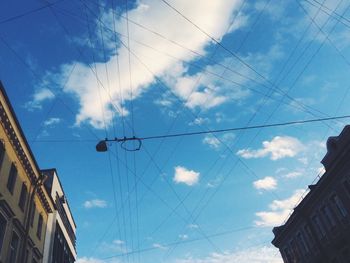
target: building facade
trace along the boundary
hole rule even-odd
[[[44,253],[45,235],[48,216],[53,210],[53,205],[43,185],[43,177],[35,159],[32,153],[2,85],[0,81],[0,263],[28,262],[37,263],[42,262]]]
[[[76,259],[76,226],[67,200],[56,170],[57,169],[48,169],[41,172],[46,175],[47,179],[45,182],[45,187],[51,198],[54,208],[53,212],[49,215],[47,228],[45,241],[44,258],[44,262],[61,263],[73,263]]]
[[[339,136],[329,138],[327,142],[327,153],[321,162],[324,166],[325,172],[316,184],[309,186],[310,191],[299,204],[295,207],[293,212],[284,225],[277,227],[273,229],[275,236],[272,242],[279,250],[285,263],[346,263],[350,262],[350,157],[350,126],[348,125],[343,130]]]

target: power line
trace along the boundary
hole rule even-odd
[[[245,130],[276,127],[281,126],[286,126],[300,124],[319,122],[326,121],[343,119],[348,118],[350,118],[350,115],[345,115],[341,116],[338,116],[323,118],[310,119],[306,120],[301,120],[285,122],[269,124],[258,125],[241,127],[237,127],[222,129],[204,131],[190,132],[186,133],[182,133],[163,135],[150,136],[146,137],[136,138],[139,140],[147,140],[165,138],[177,137],[188,136],[199,135],[211,133],[220,133],[232,131]]]
[[[323,118],[310,119],[276,123],[270,124],[256,125],[250,126],[236,127],[221,129],[202,131],[190,132],[169,134],[163,135],[158,135],[142,137],[129,137],[109,139],[105,139],[106,142],[113,142],[111,141],[119,142],[123,142],[136,140],[140,141],[167,138],[179,137],[188,136],[201,135],[211,133],[221,133],[233,131],[246,130],[256,129],[277,127],[294,125],[319,122],[335,120],[344,119],[350,118],[350,115],[341,115],[343,116],[338,116]],[[54,140],[36,140],[36,142],[58,143],[65,142],[90,142],[95,141],[90,139],[88,140],[81,139],[79,140],[69,139],[71,140],[63,140],[56,139]]]
[[[20,14],[10,17],[0,21],[0,24],[8,23],[9,22],[19,19],[23,17],[37,12],[50,7],[66,0],[58,0],[58,1],[51,3],[48,4],[38,8],[30,10]]]
[[[251,226],[247,226],[249,227],[244,227],[227,231],[222,232],[214,234],[207,236],[208,237],[216,237],[226,235],[233,233],[249,230],[256,228],[257,227]],[[113,256],[110,256],[102,259],[106,260],[114,258],[123,256],[129,254],[133,254],[142,252],[146,252],[158,249],[157,247],[151,246],[153,247],[144,248],[137,251],[132,251],[124,253],[117,254]],[[184,240],[179,241],[170,243],[164,245],[164,247],[169,247],[176,246],[180,244],[192,243],[194,242],[203,240],[204,238],[200,237],[202,238],[196,238],[192,239]]]

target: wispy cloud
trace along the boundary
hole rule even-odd
[[[275,178],[268,176],[264,178],[253,182],[253,186],[257,189],[270,190],[276,189],[277,185],[277,180]]]
[[[290,172],[284,175],[284,177],[292,179],[290,178],[296,178],[302,176],[302,172],[300,171],[293,171],[291,172]]]
[[[152,247],[163,250],[167,250],[167,247],[166,247],[161,244],[157,243],[153,243],[152,246]]]
[[[47,100],[51,100],[56,97],[55,96],[50,90],[46,88],[43,88],[38,90],[34,93],[33,98],[31,101],[29,101],[24,105],[26,109],[30,110],[41,109],[42,107],[42,103]]]
[[[124,241],[119,239],[116,239],[111,242],[103,242],[100,247],[101,252],[106,253],[127,253],[128,251],[128,250]]]
[[[106,261],[106,260],[99,259],[91,257],[81,257],[83,258],[78,258],[76,262],[77,263],[108,263],[106,262],[111,263],[121,263],[121,261],[117,259],[110,259]]]
[[[227,101],[231,96],[226,96],[223,92],[233,90],[237,97],[246,96],[246,91],[239,89],[220,89],[221,84],[212,79],[204,78],[191,97],[181,96],[180,89],[184,89],[184,82],[189,81],[193,85],[198,76],[187,75],[188,69],[184,64],[198,58],[196,54],[175,44],[176,42],[205,56],[207,48],[213,41],[198,30],[194,30],[193,26],[180,16],[174,14],[172,10],[161,3],[153,0],[146,0],[141,2],[137,1],[132,9],[128,11],[129,21],[136,21],[141,24],[172,40],[172,43],[130,22],[129,29],[132,34],[132,38],[130,42],[131,57],[130,72],[128,67],[120,67],[120,74],[111,74],[107,77],[105,69],[117,69],[117,63],[124,65],[129,65],[129,48],[124,45],[127,41],[121,36],[119,48],[113,51],[107,61],[96,63],[94,67],[97,70],[91,70],[90,65],[80,62],[63,64],[58,72],[63,82],[70,75],[63,92],[71,94],[78,99],[80,108],[76,118],[76,124],[87,122],[96,128],[104,128],[103,115],[107,124],[110,124],[113,117],[112,111],[116,109],[120,115],[124,107],[122,101],[129,101],[140,96],[155,83],[156,79],[154,75],[161,78],[178,79],[181,83],[170,86],[185,102],[188,107],[194,107],[199,106],[209,108]],[[220,40],[227,33],[227,29],[231,22],[232,14],[240,7],[241,0],[203,1],[200,5],[195,1],[176,0],[172,4],[182,7],[182,11],[209,34]],[[126,28],[126,22],[123,15],[114,16],[112,9],[107,9],[100,15],[105,27],[112,29],[104,31],[106,47],[115,47],[114,37],[110,36],[114,26],[121,35],[127,35]],[[245,15],[241,12],[230,32],[244,26],[246,20]],[[169,107],[170,101],[162,99],[159,103]],[[132,87],[129,82],[130,73],[132,77]],[[96,86],[96,74],[100,83]],[[71,75],[72,64],[76,66]],[[145,46],[156,47],[157,51],[153,49]],[[96,19],[95,24],[101,23]],[[205,70],[212,70],[208,66]],[[164,54],[170,52],[171,56]]]
[[[216,150],[223,146],[227,144],[230,145],[231,145],[235,138],[235,134],[231,133],[226,133],[226,134],[219,136],[210,135],[206,135],[203,139],[202,142],[207,145],[211,148]]]
[[[188,235],[186,234],[180,234],[179,237],[181,240],[184,240],[188,239]]]
[[[175,173],[173,179],[174,182],[177,183],[183,183],[189,186],[195,185],[198,181],[201,173],[193,171],[181,166],[176,166],[175,169]]]
[[[58,118],[52,117],[54,118],[51,118],[47,120],[44,122],[44,126],[52,126],[61,122],[61,120],[62,119]]]
[[[305,192],[305,190],[301,189],[297,189],[293,194],[293,195],[286,199],[280,200],[274,200],[269,206],[270,210],[269,211],[265,211],[257,212],[256,215],[260,219],[254,222],[257,226],[266,227],[270,227],[277,226],[281,225],[288,216],[293,209],[298,203]]]
[[[93,208],[103,208],[107,207],[107,202],[104,200],[98,199],[94,199],[92,200],[88,200],[84,202],[83,206],[88,209]]]
[[[201,258],[195,258],[191,256],[184,259],[175,260],[176,263],[228,263],[232,262],[247,263],[284,263],[277,249],[270,246],[261,246],[257,247],[248,249],[243,249],[239,251],[222,253],[213,253],[207,257]]]
[[[271,160],[276,160],[287,157],[293,157],[300,153],[304,148],[303,144],[296,138],[288,136],[276,136],[270,141],[264,141],[261,149],[254,150],[250,149],[241,149],[236,153],[246,159],[255,158],[260,158],[264,157],[269,156]]]

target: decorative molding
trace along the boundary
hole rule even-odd
[[[35,172],[26,154],[25,153],[20,141],[16,133],[6,112],[4,108],[3,102],[0,101],[0,123],[9,139],[9,141],[11,144],[24,169],[25,172],[28,176],[33,185],[37,179]],[[48,214],[52,212],[49,202],[45,196],[43,191],[40,187],[37,192],[40,200]]]

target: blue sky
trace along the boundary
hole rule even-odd
[[[248,126],[342,115],[348,115],[350,50],[348,1],[312,0],[260,1],[226,0],[217,1],[161,0],[126,1],[62,0],[52,3],[36,0],[24,1],[14,0],[1,3],[0,32],[0,78],[6,89],[40,167],[57,169],[78,226],[77,235],[78,263],[131,262],[219,263],[224,262],[281,262],[278,251],[271,246],[272,227],[282,223],[316,177],[323,173],[320,161],[324,155],[326,138],[340,132],[347,120],[163,139],[146,140],[139,151],[125,151],[118,143],[110,144],[108,153],[96,153],[95,144],[103,138],[140,137]],[[133,141],[123,145],[130,150],[136,147]]]

